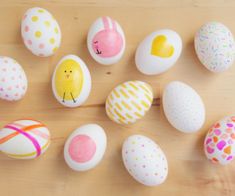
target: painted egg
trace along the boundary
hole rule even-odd
[[[82,126],[77,129],[70,135],[66,141],[64,149],[64,157],[67,164],[70,168],[76,171],[85,171],[94,168],[102,159],[105,152],[106,148],[107,141],[105,132],[104,132],[103,128],[96,124],[87,124]]]
[[[195,132],[199,130],[203,126],[205,119],[205,111],[204,104],[201,98],[195,90],[186,84],[182,82],[176,81],[172,81],[174,82],[171,82],[165,87],[163,95],[163,108],[166,116],[171,125],[178,130],[187,133]]]
[[[222,119],[213,125],[210,129],[205,138],[204,145],[204,150],[207,157],[210,160],[214,163],[218,163],[224,165],[228,164],[229,163],[234,159],[235,153],[235,116],[229,116]]]
[[[194,42],[196,53],[199,59],[204,66],[209,70],[213,72],[222,72],[226,70],[234,63],[235,57],[235,45],[234,38],[230,30],[224,25],[220,23],[216,22],[210,22],[203,25],[196,34],[195,37]]]
[[[69,107],[75,107],[79,106],[84,103],[87,99],[90,93],[91,89],[91,78],[90,73],[86,65],[78,56],[72,55],[68,55],[64,57],[63,57],[57,65],[53,74],[52,83],[52,87],[53,93],[56,99],[63,105]]]
[[[142,135],[132,135],[126,139],[122,147],[122,156],[124,164],[127,170],[132,177],[139,182],[147,186],[156,186],[162,184],[166,180],[168,172],[168,163],[166,157],[164,153],[161,149],[154,141],[149,138]]]
[[[0,58],[0,98],[9,101],[16,101],[22,99],[25,94],[27,90],[27,84],[28,86],[27,78],[23,69],[20,64],[13,59],[8,57],[3,57],[2,55]]]
[[[94,59],[96,61],[101,64],[106,65],[110,65],[116,63],[120,60],[123,55],[125,48],[125,36],[123,31],[121,27],[118,23],[118,22],[109,17],[105,16],[106,17],[101,17],[96,20],[92,25],[89,30],[88,34],[87,43],[88,49],[91,55]]]
[[[175,64],[179,57],[181,53],[182,49],[182,41],[179,35],[174,31],[168,29],[164,29],[162,30],[156,31],[147,36],[140,44],[137,49],[135,56],[135,62],[138,69],[138,70],[144,74],[149,75],[155,75],[160,74],[166,71],[172,67]]]
[[[53,55],[59,47],[61,42],[61,33],[60,28],[57,22],[53,16],[45,9],[39,7],[35,7],[27,10],[24,15],[21,24],[21,33],[25,46],[35,55],[42,57],[47,57]]]
[[[140,81],[128,81],[124,83],[119,85],[115,88],[113,89],[109,95],[106,100],[106,112],[109,118],[115,122],[121,124],[131,124],[136,122],[137,120],[142,118],[150,108],[153,100],[153,94],[151,86],[144,82]]]
[[[0,130],[0,151],[7,155],[7,156],[18,159],[32,159],[37,157],[44,153],[46,151],[50,144],[50,133],[46,126],[40,122],[38,121],[26,119],[21,119],[23,120],[18,120],[8,124]]]

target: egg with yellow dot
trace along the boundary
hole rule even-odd
[[[37,7],[35,7],[27,10],[23,16],[21,23],[21,32],[23,41],[27,49],[28,49],[35,55],[42,57],[47,57],[53,55],[57,50],[60,46],[61,42],[61,33],[59,25],[50,12],[49,12],[45,9]]]
[[[150,85],[144,82],[140,81],[128,81],[124,83],[119,85],[113,89],[109,95],[106,100],[106,112],[109,118],[115,122],[121,124],[131,124],[142,118],[143,118],[146,113],[150,108],[153,100],[153,94],[152,89]]]
[[[53,93],[56,99],[63,105],[67,107],[76,107],[82,105],[87,99],[90,93],[91,89],[91,78],[90,73],[86,65],[78,56],[72,55],[67,55],[60,60],[55,69],[53,74],[52,81],[52,87]]]

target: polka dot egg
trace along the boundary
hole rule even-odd
[[[23,69],[19,63],[17,63],[14,59],[7,57],[2,57],[4,56],[0,57],[0,98],[9,101],[16,101],[21,99],[25,94],[27,90],[27,78]]]
[[[219,121],[212,126],[207,134],[205,138],[204,145],[204,150],[207,157],[210,160],[214,163],[218,163],[224,165],[225,165],[229,163],[234,159],[235,153],[235,116],[228,116]]]
[[[46,10],[42,8],[37,7],[27,10],[23,17],[21,25],[21,32],[24,43],[27,48],[34,54],[38,56],[45,57],[47,57],[53,55],[59,47],[60,46],[61,38],[61,33],[60,28],[57,22],[51,14]]]
[[[126,139],[122,147],[122,156],[124,164],[127,170],[132,177],[139,182],[147,186],[154,186],[159,185],[165,181],[168,173],[168,163],[166,157],[164,153],[161,149],[154,141],[149,138],[142,135],[132,135]]]

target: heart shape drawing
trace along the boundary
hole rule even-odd
[[[157,38],[156,36],[152,42],[151,51],[151,55],[157,56],[163,58],[168,58],[172,56],[174,52],[174,48],[167,40],[166,36],[164,35],[158,35]]]

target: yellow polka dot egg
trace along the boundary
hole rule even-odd
[[[119,85],[111,91],[106,101],[106,112],[109,118],[115,122],[121,124],[131,124],[136,122],[137,120],[142,118],[150,108],[153,100],[153,94],[152,89],[149,84],[146,83],[141,81],[128,81],[124,83]]]
[[[41,57],[47,57],[53,55],[59,47],[61,42],[61,33],[60,28],[57,22],[51,14],[46,10],[42,8],[37,7],[33,7],[35,8],[28,9],[24,15],[22,19],[21,26],[21,32],[23,40],[24,43],[27,48],[34,54]]]

